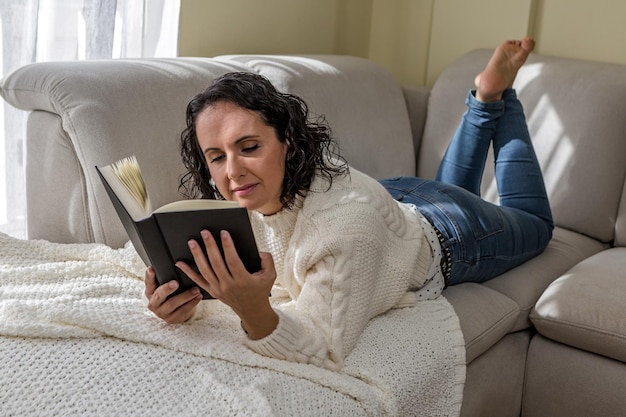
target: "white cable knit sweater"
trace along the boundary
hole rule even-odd
[[[432,274],[434,260],[429,240],[432,233],[425,233],[419,213],[415,209],[395,201],[378,182],[351,167],[350,175],[334,179],[331,189],[327,190],[328,183],[319,176],[314,180],[306,197],[292,208],[268,217],[256,212],[250,214],[259,249],[273,254],[278,277],[276,283],[287,291],[292,302],[276,310],[279,317],[279,324],[272,334],[260,340],[245,342],[249,347],[262,355],[336,369],[341,368],[344,359],[352,350],[368,322],[374,317],[393,308],[414,305],[416,298],[413,291],[422,287]]]

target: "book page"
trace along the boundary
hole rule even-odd
[[[191,200],[184,200],[172,202],[161,207],[154,211],[154,213],[185,211],[191,211],[211,209],[236,208],[239,207],[238,203],[232,201],[204,199],[195,199]]]
[[[135,157],[130,157],[98,169],[101,173],[111,188],[133,220],[138,221],[149,216],[152,211],[152,207],[142,175]]]
[[[120,180],[129,193],[137,202],[145,212],[151,212],[151,204],[140,168],[135,156],[131,156],[123,159],[111,165],[113,171]]]

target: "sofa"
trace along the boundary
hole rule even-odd
[[[526,111],[529,127],[545,177],[556,226],[550,246],[536,258],[484,284],[467,283],[448,287],[443,294],[456,311],[464,341],[466,367],[460,416],[484,417],[621,416],[626,408],[626,276],[626,112],[626,66],[531,54],[514,84]],[[347,160],[356,168],[378,179],[401,174],[433,178],[438,164],[464,110],[465,95],[492,52],[476,49],[445,68],[432,88],[401,86],[388,72],[369,60],[347,56],[294,56],[232,55],[206,58],[142,59],[41,63],[18,69],[2,81],[2,97],[10,104],[29,113],[26,147],[28,238],[64,243],[98,243],[119,249],[129,240],[93,168],[135,153],[140,161],[152,200],[157,206],[180,198],[176,185],[182,170],[176,140],[184,124],[185,103],[215,77],[229,71],[255,71],[270,78],[279,89],[303,96],[315,114],[325,115]],[[498,202],[492,167],[484,174],[482,196],[489,201]],[[421,415],[419,410],[403,410],[405,415]],[[332,414],[327,407],[318,414]]]

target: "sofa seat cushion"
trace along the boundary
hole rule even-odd
[[[480,284],[474,283],[464,283],[448,287],[443,294],[452,305],[459,319],[462,332],[464,337],[466,350],[466,363],[470,363],[477,357],[489,349],[505,336],[510,333],[519,316],[520,308],[514,301],[500,293]]]
[[[626,321],[623,316],[626,311],[626,248],[618,247],[603,251],[581,262],[551,284],[540,298],[530,316],[532,322],[540,334],[553,340],[575,347],[621,361],[626,363]]]

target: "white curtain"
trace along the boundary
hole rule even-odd
[[[178,31],[180,0],[0,0],[0,78],[19,67],[33,62],[111,58],[144,57],[173,57],[177,55]],[[15,109],[2,101],[0,115],[0,232],[23,238],[27,237],[24,167],[24,156],[26,113]]]

